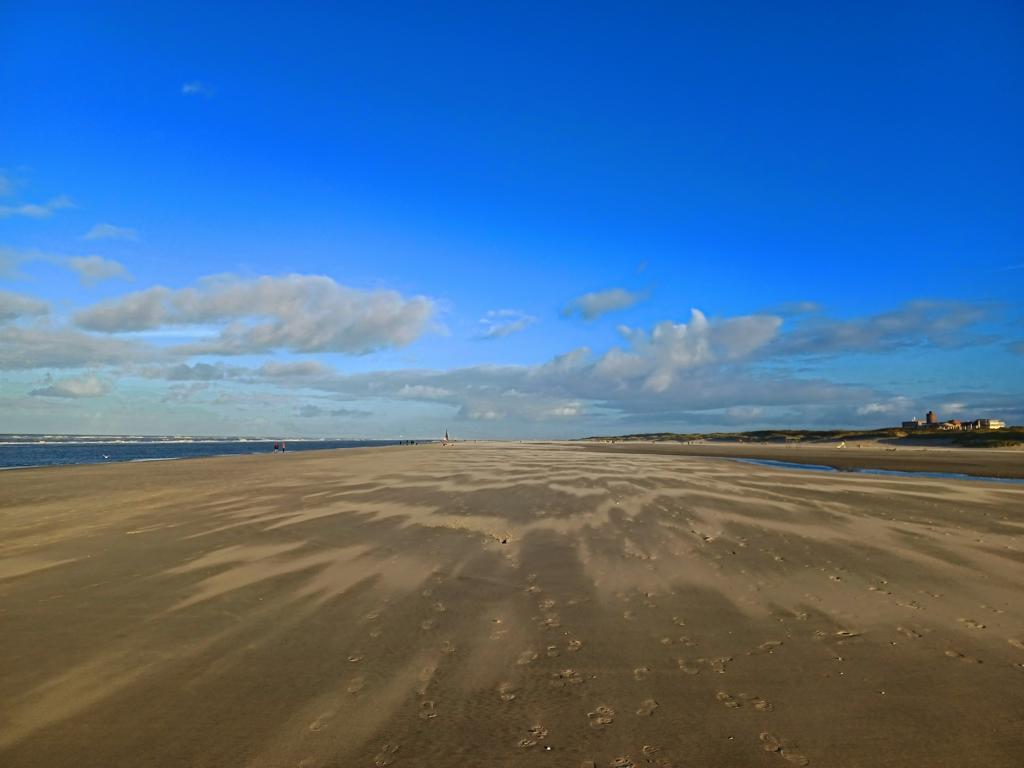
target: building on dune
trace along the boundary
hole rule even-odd
[[[934,411],[929,411],[924,419],[916,418],[901,422],[901,428],[908,430],[962,431],[985,430],[998,430],[1006,427],[1005,421],[999,419],[983,418],[963,421],[958,419],[952,419],[940,422]]]

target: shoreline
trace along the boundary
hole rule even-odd
[[[586,450],[597,452],[719,458],[776,460],[799,464],[828,466],[840,471],[870,469],[923,473],[936,472],[1006,479],[1024,479],[1024,451],[1012,448],[901,447],[897,448],[879,446],[837,448],[833,446],[801,445],[700,444],[621,442],[611,444],[579,441]]]

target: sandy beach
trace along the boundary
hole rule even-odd
[[[349,766],[755,767],[1020,766],[1024,752],[1024,485],[783,470],[632,446],[476,443],[7,471],[0,477],[0,764],[8,768],[191,766],[259,768]],[[915,467],[958,472],[938,451]]]

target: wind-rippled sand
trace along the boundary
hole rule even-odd
[[[1024,752],[1024,488],[971,482],[807,473],[695,457],[604,453],[566,445],[459,444],[14,471],[0,477],[0,766],[482,766],[959,766],[1021,766]]]

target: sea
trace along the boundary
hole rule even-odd
[[[172,436],[158,437],[146,436],[0,434],[0,469],[9,469],[57,465],[152,461],[246,454],[272,453],[280,438],[247,437],[243,438]],[[390,440],[318,439],[284,438],[286,452],[348,448],[359,448],[405,444],[411,441]]]

